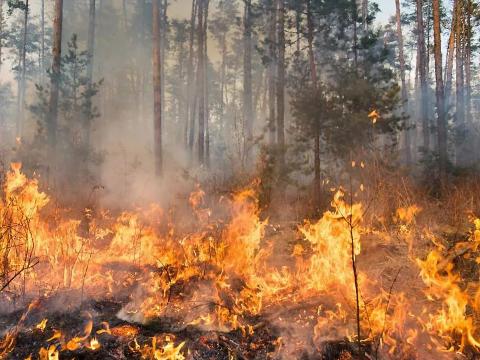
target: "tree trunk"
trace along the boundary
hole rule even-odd
[[[363,31],[366,32],[368,31],[368,0],[362,0],[362,19]]]
[[[209,4],[209,0],[205,0],[204,23],[203,27],[204,35],[203,34],[204,42],[204,95],[205,117],[205,163],[209,168],[210,164],[210,142],[209,125],[210,115],[209,102],[208,79],[208,30],[208,22]]]
[[[125,33],[128,33],[128,28],[127,30],[128,25],[127,20],[127,13],[126,0],[123,0],[122,3],[122,9],[123,21],[123,25]]]
[[[417,43],[419,54],[418,60],[420,85],[420,113],[422,125],[423,145],[423,150],[427,153],[430,149],[430,134],[428,114],[428,89],[426,69],[426,54],[424,32],[423,9],[423,0],[417,0],[416,3],[417,25]]]
[[[314,202],[317,209],[320,207],[321,195],[321,178],[320,145],[320,113],[315,120],[314,129]],[[314,26],[311,6],[312,0],[308,0],[307,5],[307,27],[308,33],[307,32],[308,43],[308,53],[310,69],[310,74],[313,87],[317,90],[317,70],[313,47],[314,33]]]
[[[276,83],[275,79],[276,67],[276,40],[276,20],[277,22],[275,7],[275,0],[269,0],[270,11],[266,14],[270,15],[268,20],[269,22],[269,34],[268,38],[269,62],[268,70],[269,86],[269,112],[268,123],[269,143],[274,145],[275,141],[275,124],[276,112],[275,108],[276,104]]]
[[[251,0],[245,0],[244,17],[244,47],[243,80],[243,114],[245,130],[244,137],[244,145],[245,161],[247,165],[249,165],[251,148],[253,143],[253,111],[252,88],[252,39],[251,16]]]
[[[468,126],[471,126],[472,119],[471,98],[472,89],[471,84],[471,54],[472,26],[471,22],[472,10],[472,0],[467,0],[466,23],[466,29],[465,34],[466,38],[465,45],[465,92],[466,114],[466,122]]]
[[[62,39],[63,17],[63,0],[55,0],[55,9],[53,27],[53,36],[52,63],[51,84],[49,106],[49,119],[47,129],[48,139],[50,150],[51,160],[55,164],[56,155],[57,135],[58,99],[59,101],[59,86],[61,71],[61,55]]]
[[[456,69],[456,107],[455,111],[456,135],[456,165],[462,165],[465,153],[463,154],[465,137],[465,112],[464,89],[464,77],[463,54],[463,18],[462,14],[464,5],[463,0],[457,0],[456,11],[455,35],[456,49],[455,57]]]
[[[353,43],[354,63],[354,67],[356,73],[358,70],[358,45],[357,24],[357,19],[358,15],[357,4],[356,0],[352,0],[352,12],[353,32]]]
[[[46,73],[45,66],[45,0],[42,0],[41,3],[41,20],[40,18],[41,24],[41,56],[40,67],[41,75],[40,80],[42,84],[44,83],[45,79],[45,71]]]
[[[160,63],[161,77],[161,92],[162,114],[162,119],[165,119],[165,108],[166,104],[165,97],[165,68],[166,60],[165,62],[167,43],[167,35],[166,35],[168,31],[167,27],[168,23],[167,13],[168,7],[168,0],[163,0],[161,7],[161,20],[160,31],[161,29],[160,38],[160,44],[161,48],[160,49],[161,59]]]
[[[162,138],[162,115],[161,82],[161,62],[160,39],[160,11],[159,0],[153,0],[152,5],[153,18],[152,21],[152,45],[153,51],[152,53],[153,57],[152,61],[153,67],[153,80],[154,102],[154,145],[155,167],[155,171],[158,176],[162,175],[163,169]]]
[[[222,58],[221,62],[220,81],[221,82],[220,87],[220,104],[219,115],[221,123],[222,133],[225,136],[224,132],[225,126],[224,112],[225,108],[225,85],[227,53],[227,47],[226,34],[222,34],[221,43],[221,54]]]
[[[404,114],[407,114],[408,110],[407,101],[408,100],[407,91],[405,71],[405,63],[403,43],[403,36],[401,24],[400,0],[395,0],[396,8],[396,24],[397,30],[398,48],[398,52],[400,68],[400,75],[402,87],[401,91],[402,101],[402,106]],[[405,160],[406,164],[411,164],[411,153],[410,149],[411,145],[410,136],[409,122],[407,116],[406,123],[406,129],[404,132],[404,142]]]
[[[455,34],[456,4],[455,0],[452,19],[452,23],[449,37],[447,49],[447,54],[445,74],[445,110],[448,111],[450,107],[451,97],[452,84],[453,64],[455,44]]]
[[[186,134],[188,134],[188,139],[186,139],[186,144],[190,150],[191,155],[193,153],[194,131],[195,117],[194,119],[195,108],[193,105],[193,96],[192,90],[194,78],[194,38],[196,23],[196,14],[198,7],[197,0],[192,0],[191,18],[190,22],[189,45],[189,53],[187,69],[187,112],[186,110],[187,117],[185,127],[186,125]]]
[[[198,57],[197,80],[198,108],[198,155],[198,160],[199,164],[204,164],[205,156],[205,98],[204,83],[205,79],[204,74],[204,64],[205,60],[204,55],[204,36],[203,25],[204,27],[203,19],[205,7],[205,0],[199,0],[198,13],[198,28],[197,32],[198,50],[197,57]]]
[[[3,47],[3,0],[0,0],[0,70],[1,72],[1,67],[3,63],[2,57],[3,55],[3,51],[2,53]]]
[[[96,10],[96,0],[89,0],[89,23],[88,34],[87,49],[89,57],[89,61],[87,69],[87,75],[88,87],[91,89],[93,85],[93,77],[94,55],[95,42]],[[86,119],[85,136],[85,141],[87,148],[87,150],[90,145],[91,131],[91,119]],[[92,105],[90,101],[89,105],[90,107],[89,112],[91,112]]]
[[[282,167],[284,163],[285,141],[284,125],[285,109],[285,28],[285,0],[277,0],[278,22],[277,31],[278,53],[277,82],[276,90],[277,94],[277,142],[280,152],[280,164]]]
[[[22,43],[21,66],[21,82],[19,95],[19,109],[18,107],[19,112],[17,120],[17,137],[21,138],[23,134],[25,104],[26,88],[26,64],[28,29],[28,21],[30,8],[29,4],[29,0],[26,0],[25,3],[24,18],[23,39]]]
[[[433,0],[433,5],[434,49],[435,70],[436,86],[437,114],[437,131],[438,141],[439,163],[439,172],[442,183],[444,183],[446,177],[447,163],[447,129],[445,115],[444,90],[442,68],[441,38],[440,17],[440,0]]]

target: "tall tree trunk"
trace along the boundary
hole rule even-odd
[[[276,29],[276,22],[277,20],[275,8],[276,4],[275,0],[270,0],[268,4],[270,8],[266,16],[270,15],[268,19],[269,25],[268,45],[269,55],[268,75],[269,99],[269,113],[268,122],[269,144],[275,144],[275,139],[276,99],[276,79],[275,81],[277,63],[276,42],[277,42]]]
[[[3,58],[2,60],[3,52],[3,30],[4,32],[3,25],[4,18],[3,15],[3,0],[0,0],[0,70],[3,63]]]
[[[253,141],[253,110],[252,87],[252,36],[251,13],[251,0],[245,0],[244,17],[244,51],[243,74],[243,115],[245,128],[244,141],[245,162],[248,166],[250,159],[250,154]]]
[[[314,202],[317,209],[320,207],[321,195],[321,178],[320,145],[320,114],[317,114],[314,125]],[[312,83],[315,90],[317,89],[317,70],[313,46],[314,34],[314,26],[312,12],[312,0],[307,0],[307,26],[308,34],[307,32],[308,44],[308,53],[310,69],[310,74]]]
[[[357,4],[356,0],[352,0],[352,12],[353,32],[353,45],[354,63],[354,67],[356,73],[358,70],[358,43],[357,24],[358,12],[357,8]]]
[[[205,79],[204,68],[204,64],[205,60],[204,55],[204,36],[203,25],[204,27],[203,19],[205,7],[205,0],[199,0],[198,13],[198,28],[197,32],[198,50],[197,57],[198,57],[197,80],[198,108],[198,158],[199,164],[204,164],[205,156],[205,98],[204,83]]]
[[[122,3],[122,8],[123,22],[123,26],[125,33],[128,33],[127,12],[126,0],[123,0]]]
[[[463,42],[463,18],[464,0],[457,0],[456,11],[455,37],[456,47],[455,59],[456,65],[456,107],[455,111],[456,133],[456,165],[462,165],[465,154],[463,154],[465,137],[465,112],[464,89],[464,77],[463,54],[464,45]]]
[[[363,30],[364,32],[368,31],[368,0],[362,0],[362,20]]]
[[[452,21],[448,43],[447,50],[446,62],[445,73],[445,108],[447,112],[450,108],[451,102],[452,79],[453,69],[453,64],[455,44],[455,32],[456,10],[456,3],[455,1],[453,12]]]
[[[23,133],[24,118],[26,89],[26,63],[28,31],[28,23],[30,7],[29,4],[29,0],[26,0],[25,3],[24,18],[23,35],[22,45],[21,62],[21,82],[20,91],[18,95],[19,97],[18,107],[19,112],[17,120],[17,137],[20,138],[22,137]]]
[[[402,87],[401,91],[403,110],[404,114],[407,114],[408,110],[407,101],[408,100],[407,91],[405,71],[405,63],[403,43],[403,36],[401,24],[400,0],[395,0],[396,8],[396,24],[397,30],[398,48],[398,52],[400,68],[400,75]],[[411,154],[410,147],[411,149],[410,133],[408,117],[407,116],[406,123],[406,129],[404,132],[404,142],[405,160],[407,164],[411,164]]]
[[[49,116],[47,130],[51,159],[55,165],[56,162],[57,126],[59,92],[59,86],[61,71],[61,54],[62,40],[63,18],[63,0],[55,0],[55,9],[53,25],[53,36],[52,63],[51,84],[49,106]]]
[[[276,88],[277,96],[277,142],[280,152],[280,164],[282,167],[284,163],[285,141],[284,123],[285,113],[285,28],[285,0],[277,0],[278,21],[277,32],[278,51],[277,84]]]
[[[41,0],[41,63],[40,67],[41,75],[41,82],[44,83],[45,79],[45,71],[46,73],[45,66],[45,0]]]
[[[152,5],[153,18],[152,21],[152,45],[153,51],[152,53],[153,57],[152,61],[153,67],[153,80],[154,102],[154,145],[155,167],[155,171],[157,175],[162,175],[163,169],[162,138],[162,114],[161,81],[161,60],[160,37],[160,11],[159,0],[153,0]]]
[[[165,83],[166,78],[165,75],[165,68],[166,60],[165,62],[166,54],[167,43],[168,21],[167,13],[168,7],[168,0],[163,0],[161,7],[161,27],[160,25],[161,32],[160,37],[160,41],[161,51],[160,49],[161,56],[161,60],[160,64],[161,68],[161,92],[162,114],[162,119],[165,119],[165,108],[166,104],[165,97],[165,88],[166,90]]]
[[[225,85],[227,53],[227,48],[226,33],[223,33],[221,39],[221,54],[222,58],[221,62],[220,79],[220,104],[219,115],[221,123],[222,135],[226,135],[223,132],[225,128],[224,110],[225,110]]]
[[[467,0],[466,18],[466,22],[465,37],[466,37],[465,44],[465,91],[466,115],[466,122],[468,126],[471,126],[472,119],[471,98],[472,89],[471,84],[471,52],[472,26],[471,22],[472,10],[472,0]]]
[[[209,131],[210,113],[209,105],[208,72],[208,22],[209,4],[209,0],[205,0],[204,23],[203,27],[204,35],[203,34],[204,42],[204,90],[205,122],[205,163],[209,168],[210,164],[210,135]]]
[[[417,28],[417,43],[419,54],[418,60],[420,85],[420,113],[422,125],[423,145],[423,150],[427,153],[430,149],[430,135],[428,109],[428,89],[426,69],[426,55],[424,31],[423,10],[423,0],[416,0]]]
[[[437,112],[437,131],[438,141],[439,163],[439,172],[441,181],[444,183],[446,177],[447,163],[447,129],[445,115],[444,90],[442,68],[441,38],[440,15],[440,0],[433,0],[433,18],[434,22],[433,26],[434,36],[434,54],[435,66],[436,88]]]
[[[187,117],[185,126],[188,130],[188,147],[192,156],[193,152],[194,136],[195,113],[194,98],[192,90],[194,79],[194,37],[196,25],[196,16],[198,9],[198,0],[192,0],[191,18],[190,22],[189,45],[189,53],[187,69],[187,112],[186,110]]]
[[[89,23],[88,34],[87,49],[89,57],[89,61],[87,69],[87,75],[88,87],[92,90],[93,82],[93,77],[94,55],[95,42],[96,10],[96,0],[89,0]],[[86,121],[85,134],[85,143],[88,149],[90,145],[91,131],[91,119],[87,117]],[[90,101],[88,112],[90,113],[92,109],[92,105]]]

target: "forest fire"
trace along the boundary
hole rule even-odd
[[[354,360],[480,359],[480,79],[478,75],[480,0],[287,0],[0,0],[0,360],[128,360]]]
[[[190,359],[200,345],[213,351],[220,346],[229,353],[242,354],[241,341],[227,338],[230,333],[258,348],[263,341],[265,357],[272,358],[307,352],[325,351],[335,341],[341,352],[355,354],[358,334],[355,323],[359,323],[362,349],[365,354],[403,358],[416,353],[420,358],[423,351],[452,352],[476,351],[480,346],[475,318],[480,296],[476,282],[464,289],[460,274],[456,273],[452,257],[437,239],[425,259],[413,258],[411,233],[415,218],[422,211],[416,206],[397,210],[395,214],[406,257],[412,259],[386,284],[382,284],[374,264],[363,263],[362,252],[372,246],[372,241],[385,241],[386,233],[379,235],[363,223],[364,205],[345,201],[346,196],[338,190],[333,198],[332,207],[316,222],[306,222],[291,230],[291,250],[276,248],[269,236],[268,220],[261,220],[254,185],[220,201],[223,210],[228,209],[226,218],[213,218],[217,211],[206,208],[203,191],[198,189],[189,197],[194,233],[174,224],[158,207],[122,213],[116,218],[107,213],[88,217],[88,230],[82,230],[82,220],[71,219],[60,209],[48,206],[53,201],[39,189],[38,180],[26,178],[19,164],[12,164],[3,189],[4,199],[0,208],[2,231],[2,267],[4,271],[2,303],[15,308],[17,304],[33,301],[26,312],[4,332],[0,347],[0,357],[52,359],[62,358],[62,354],[111,351],[113,338],[132,356],[147,359]],[[474,257],[480,245],[480,221],[473,218],[473,229],[468,239],[455,245],[455,256]],[[93,304],[104,299],[118,303],[106,322],[101,311],[81,310],[87,303]],[[417,272],[416,286],[406,286],[397,282],[402,272]],[[75,312],[79,318],[69,327],[55,322],[63,312]],[[26,355],[21,344],[29,337],[36,338],[37,349]],[[61,309],[55,303],[57,299],[75,304]],[[254,339],[265,331],[271,334],[266,338]],[[356,299],[355,275],[360,296]],[[352,266],[354,262],[358,268],[356,276]],[[357,299],[359,314],[356,318]]]

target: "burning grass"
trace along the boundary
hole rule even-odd
[[[0,358],[39,359],[78,358],[205,359],[298,358],[305,357],[331,359],[355,357],[408,359],[415,358],[453,358],[457,352],[473,358],[480,348],[477,319],[479,308],[478,274],[466,274],[467,264],[474,270],[479,262],[480,222],[471,212],[468,223],[453,242],[423,216],[425,204],[408,203],[392,211],[376,214],[366,196],[336,191],[329,211],[316,221],[305,221],[294,225],[272,224],[261,216],[255,184],[230,196],[223,196],[207,207],[206,195],[199,187],[190,195],[188,215],[173,207],[166,210],[155,205],[123,212],[115,216],[106,211],[87,209],[81,218],[73,219],[67,211],[54,206],[50,198],[39,190],[38,180],[25,177],[18,165],[13,165],[6,178],[0,210],[0,235],[1,297],[3,338],[0,343]]]

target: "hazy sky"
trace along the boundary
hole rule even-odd
[[[377,0],[377,1],[382,12],[382,13],[378,15],[378,20],[382,22],[383,23],[387,22],[390,17],[394,15],[395,11],[395,0]]]

